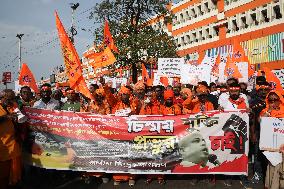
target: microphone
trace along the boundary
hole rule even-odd
[[[209,162],[215,165],[215,166],[219,166],[221,164],[218,160],[216,155],[214,154],[209,154],[208,157]]]

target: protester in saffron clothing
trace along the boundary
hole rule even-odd
[[[175,104],[174,104],[173,100],[174,98],[174,94],[173,90],[167,90],[165,91],[164,92],[164,98],[165,102],[163,107],[162,110],[163,115],[178,115],[182,114],[182,111],[179,105]]]
[[[61,108],[61,110],[77,112],[80,112],[81,108],[80,102],[78,101],[77,100],[76,92],[73,89],[69,88],[68,88],[64,91],[66,92],[67,100],[63,105]]]
[[[143,105],[140,110],[140,115],[162,115],[162,106],[160,102],[158,101],[156,92],[152,91],[154,90],[149,89],[146,94],[145,97],[145,99]]]
[[[214,106],[213,105],[208,99],[208,91],[206,87],[202,85],[200,85],[196,90],[196,96],[192,97],[187,99],[183,104],[186,107],[184,108],[190,109],[192,113],[197,113],[201,112],[214,110]]]
[[[108,102],[112,108],[112,113],[117,113],[117,111],[124,109],[129,109],[130,111],[129,115],[130,114],[137,114],[137,105],[131,100],[130,99],[131,92],[130,89],[124,86],[122,86],[119,92],[119,98],[114,97],[114,95],[112,94],[109,86],[105,85],[105,80],[102,78],[100,78],[100,82],[103,86],[106,96],[106,98]],[[113,177],[114,181],[114,185],[118,185],[123,181],[129,181],[129,185],[132,186],[135,184],[134,176],[129,174],[114,174]]]
[[[41,99],[35,102],[33,106],[34,108],[43,109],[54,110],[58,110],[60,109],[60,105],[59,102],[51,97],[52,92],[51,89],[51,85],[47,83],[45,84],[43,84],[40,88],[40,95]]]
[[[192,91],[188,88],[183,88],[181,91],[181,96],[184,101],[183,100],[182,106],[183,104],[182,113],[185,114],[189,114],[191,113],[191,109],[188,109],[186,106],[186,104],[189,100],[186,99],[190,99],[190,101],[191,101],[193,94],[192,96]]]
[[[277,91],[272,91],[267,95],[266,100],[266,108],[260,113],[260,117],[271,117],[284,118],[284,100],[281,94]],[[284,175],[283,167],[284,169],[283,161],[279,164],[275,166],[269,163],[267,167],[265,182],[265,187],[269,189],[276,189],[283,188],[284,186],[283,173]],[[281,150],[283,150],[283,147],[281,147]],[[282,154],[282,158],[283,160],[283,156]]]
[[[184,100],[182,98],[180,93],[181,91],[181,83],[178,82],[180,81],[175,81],[173,86],[174,96],[174,104],[176,104],[180,106],[182,109],[182,104]]]
[[[144,104],[145,96],[145,88],[146,90],[145,84],[141,81],[139,81],[134,85],[133,90],[134,97],[133,102],[134,100],[136,105],[137,104],[136,110],[137,108],[137,113],[138,115],[139,111]]]
[[[102,115],[110,114],[111,113],[109,104],[105,98],[105,93],[103,88],[100,88],[96,90],[95,100],[90,102],[90,103],[87,109],[88,112],[91,112]]]
[[[5,89],[1,95],[0,112],[0,189],[7,189],[9,184],[14,185],[20,181],[21,177],[21,152],[19,143],[17,142],[14,122],[17,120],[17,115],[14,111],[17,107],[14,91]]]

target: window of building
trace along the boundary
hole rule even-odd
[[[275,5],[274,7],[273,5],[273,14],[274,14],[276,19],[281,19],[282,17],[282,15],[281,10],[279,5]]]
[[[250,14],[252,21],[253,26],[254,25],[258,25],[259,24],[258,20],[257,22],[256,13],[254,12]]]
[[[188,33],[186,36],[186,43],[190,44],[191,43],[190,36]]]
[[[197,16],[194,8],[191,9],[192,15],[195,19]]]
[[[208,2],[205,2],[203,5],[203,10],[202,10],[204,13],[208,13],[209,11],[209,6]]]
[[[198,16],[204,15],[203,14],[203,13],[201,9],[201,5],[198,5],[196,9],[198,10],[196,11]]]

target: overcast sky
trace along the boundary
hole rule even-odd
[[[18,40],[16,37],[17,33],[24,33],[22,40],[22,62],[27,63],[27,64],[34,74],[37,80],[39,81],[41,77],[48,78],[54,67],[59,66],[63,64],[63,60],[60,47],[57,38],[57,32],[55,22],[54,11],[57,10],[60,18],[66,30],[71,28],[71,12],[70,3],[75,3],[79,2],[80,4],[76,11],[76,23],[78,34],[75,38],[75,46],[80,57],[87,48],[88,45],[92,45],[94,37],[93,36],[89,29],[93,31],[97,26],[93,24],[93,20],[88,19],[92,7],[97,3],[101,2],[101,0],[79,0],[75,1],[65,0],[1,0],[0,10],[0,80],[2,80],[2,73],[6,71],[12,72],[13,80],[17,80],[18,74]],[[0,88],[5,87],[1,83]],[[82,30],[83,27],[86,31]]]
[[[59,66],[63,64],[63,60],[60,47],[57,38],[57,32],[55,22],[54,11],[57,10],[60,18],[66,30],[71,28],[71,12],[70,3],[75,3],[79,2],[80,4],[76,11],[77,28],[78,34],[75,38],[75,46],[80,57],[87,48],[87,46],[93,44],[93,35],[88,30],[89,29],[93,30],[95,26],[92,20],[86,18],[89,16],[90,10],[96,3],[100,2],[100,0],[79,0],[75,1],[63,0],[1,0],[0,11],[0,79],[2,79],[2,72],[7,71],[11,71],[14,79],[18,77],[18,40],[16,37],[17,33],[23,33],[25,34],[22,39],[22,62],[26,62],[38,81],[42,77],[49,77],[54,67]],[[82,28],[87,30],[84,32]],[[2,83],[1,86],[3,88]]]

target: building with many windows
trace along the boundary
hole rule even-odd
[[[284,17],[283,19],[284,0],[183,0],[170,6],[170,9],[174,15],[173,23],[171,25],[163,23],[163,17],[151,22],[154,28],[161,27],[171,35],[173,36],[178,47],[178,54],[183,57],[186,57],[188,61],[197,61],[200,54],[205,52],[211,55],[216,55],[219,53],[226,53],[230,51],[232,42],[236,39],[240,42],[248,56],[251,63],[256,64],[258,68],[268,65],[271,69],[279,69],[284,68],[284,51],[283,47],[284,37]]]

